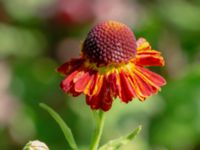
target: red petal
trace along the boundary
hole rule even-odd
[[[100,91],[97,95],[91,96],[86,96],[86,101],[89,106],[90,104],[91,109],[97,109],[101,108],[102,110],[106,111],[110,109],[112,105],[112,96],[110,92],[110,89],[107,83],[106,78],[107,77],[104,77],[103,82],[103,84]]]
[[[159,51],[153,50],[140,50],[142,51],[138,51],[137,54],[140,55],[155,55],[160,56],[161,53]]]
[[[98,90],[98,93],[93,96],[86,96],[86,101],[89,106],[90,104],[91,109],[99,109],[101,107],[101,103],[103,96],[102,92],[103,90],[104,81],[102,77],[99,76],[99,74],[97,74],[98,78],[97,76],[98,80],[101,78],[102,78],[102,82],[101,84],[100,82],[101,86],[98,86],[98,81],[95,86],[96,89],[93,89],[93,92]]]
[[[80,92],[75,91],[75,89],[74,84],[73,84],[70,89],[69,92],[71,95],[75,97],[80,95],[82,93]]]
[[[96,73],[96,80],[92,80],[95,82],[93,83],[94,85],[93,89],[92,87],[90,88],[91,94],[92,95],[98,95],[101,90],[103,83],[103,75],[101,75],[98,73]]]
[[[98,95],[94,96],[86,96],[86,102],[89,106],[90,104],[91,109],[99,109],[100,107],[100,102],[101,98],[99,97],[102,95]]]
[[[164,66],[165,63],[163,57],[159,54],[161,53],[155,50],[152,50],[150,45],[149,42],[145,41],[147,40],[143,38],[139,38],[137,41],[137,52],[135,62],[136,60],[136,64],[144,66]]]
[[[68,92],[73,85],[74,83],[73,82],[73,78],[79,73],[78,69],[77,71],[75,71],[68,76],[61,82],[60,86],[64,92]]]
[[[115,72],[114,72],[108,75],[108,82],[109,84],[114,97],[116,97],[121,94],[121,90],[120,79],[119,75]]]
[[[99,73],[95,71],[92,71],[92,76],[90,80],[90,82],[87,86],[87,90],[84,91],[85,94],[89,96],[97,95],[99,92],[102,86],[103,80],[101,79],[103,79],[101,75],[97,74]]]
[[[103,99],[101,106],[101,109],[105,111],[107,111],[111,108],[113,100],[112,97],[109,92],[108,92]]]
[[[101,103],[101,109],[105,111],[107,111],[111,108],[113,99],[112,98],[111,91],[108,81],[106,77],[104,77],[104,79],[102,89],[100,93],[98,94],[101,94],[102,98]]]
[[[149,83],[153,84],[154,86],[154,84],[159,87],[164,85],[166,84],[166,80],[164,78],[157,74],[145,68],[138,66],[136,68],[136,73],[138,70],[138,72],[141,76],[143,78],[148,81],[149,81]]]
[[[164,66],[165,63],[163,58],[164,57],[160,56],[160,52],[153,50],[146,50],[142,51],[141,49],[141,51],[137,53],[136,58],[136,64],[144,66]]]
[[[137,93],[137,95],[140,95],[139,99],[141,97],[143,98],[140,100],[144,100],[144,98],[149,96],[151,95],[153,90],[151,85],[150,85],[144,81],[141,77],[136,74],[135,73],[133,77],[132,75],[132,79],[134,82]]]
[[[145,41],[147,40],[143,38],[139,38],[136,43],[137,45],[137,52],[141,50],[151,50],[151,46],[150,46],[149,42]]]
[[[87,87],[87,86],[92,78],[92,75],[88,74],[90,73],[86,71],[87,72],[85,72],[82,74],[79,75],[81,76],[77,78],[75,82],[75,78],[74,81],[75,87],[75,91],[79,92],[83,92]]]
[[[89,86],[88,87],[87,93],[86,91],[85,94],[89,96],[93,96],[94,94],[93,93],[95,86],[96,85],[98,80],[98,76],[96,72],[95,73],[94,72]]]
[[[85,60],[83,58],[79,58],[77,59],[73,59],[68,62],[64,63],[64,64],[57,68],[57,71],[61,73],[66,75],[76,70],[81,67]]]
[[[125,71],[121,71],[120,76],[121,86],[122,88],[121,93],[121,97],[119,97],[123,100],[122,101],[127,103],[133,99],[133,97],[137,96],[136,95],[135,91],[131,84],[131,80],[129,80],[125,73],[123,72]]]

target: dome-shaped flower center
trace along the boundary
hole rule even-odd
[[[83,56],[90,60],[92,62],[97,63],[97,65],[118,64],[122,62],[127,62],[136,55],[136,41],[133,33],[129,27],[124,24],[114,21],[106,21],[93,27],[89,33],[88,34],[83,44],[82,53],[83,51]]]

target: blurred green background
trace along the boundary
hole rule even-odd
[[[144,127],[141,133],[132,143],[125,146],[123,150],[200,150],[200,1],[198,0],[129,0],[1,0],[0,3],[0,150],[20,150],[30,140],[38,139],[46,143],[51,150],[65,150],[69,148],[64,139],[62,132],[52,118],[43,110],[37,105],[41,102],[46,103],[58,112],[71,127],[76,139],[77,143],[81,146],[82,150],[86,150],[90,140],[93,126],[89,107],[85,105],[84,97],[73,98],[63,93],[59,87],[59,83],[63,78],[55,71],[56,67],[71,58],[79,55],[80,46],[90,28],[96,23],[107,19],[117,20],[125,23],[132,28],[137,38],[144,37],[152,44],[153,48],[161,51],[166,61],[166,66],[163,68],[151,68],[166,78],[168,83],[159,94],[151,97],[143,103],[135,99],[127,105],[116,100],[111,110],[107,113],[106,124],[102,139],[102,143],[125,134],[129,132],[140,124]]]

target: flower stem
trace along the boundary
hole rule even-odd
[[[95,126],[94,133],[90,147],[90,150],[97,150],[97,148],[98,148],[101,137],[103,130],[105,119],[105,113],[103,111],[99,110],[100,111],[93,111],[94,116],[95,120],[95,124],[96,122]]]

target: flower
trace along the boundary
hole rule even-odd
[[[144,38],[140,38],[136,41],[134,34],[128,26],[119,22],[113,21],[105,21],[105,22],[98,24],[91,29],[83,43],[80,58],[77,58],[63,64],[56,70],[66,76],[60,85],[63,91],[67,93],[71,93],[74,97],[83,94],[86,96],[86,103],[93,109],[101,109],[104,111],[108,111],[111,107],[113,102],[113,98],[119,97],[123,102],[128,103],[134,98],[138,98],[139,100],[143,101],[152,94],[156,94],[160,89],[160,87],[166,84],[165,79],[159,75],[145,68],[145,66],[164,66],[164,60],[160,52],[153,50],[148,42]]]
[[[36,141],[31,141],[27,143],[23,149],[24,150],[49,150],[49,149],[46,144],[38,140],[34,140]]]

